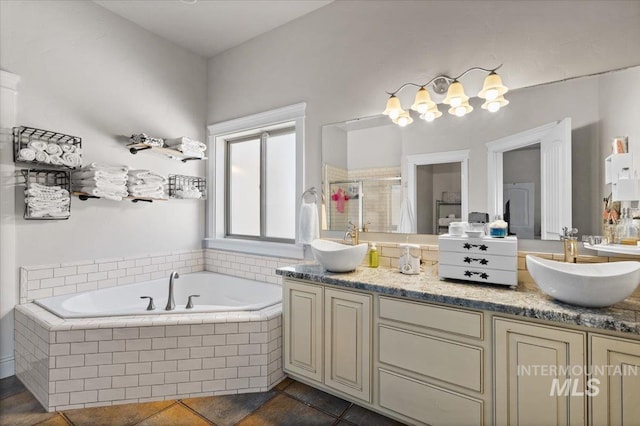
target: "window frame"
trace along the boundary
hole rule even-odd
[[[295,215],[296,221],[299,215],[300,201],[304,188],[304,124],[306,105],[304,102],[248,116],[208,125],[208,148],[211,154],[207,167],[207,178],[212,184],[208,185],[209,193],[206,202],[206,223],[203,247],[242,252],[252,254],[301,259],[305,258],[303,246],[292,240],[285,242],[266,240],[240,238],[237,236],[227,236],[226,207],[228,203],[226,187],[228,180],[226,173],[227,144],[226,140],[239,138],[267,131],[274,132],[281,129],[294,127],[295,131],[296,156]],[[295,227],[296,241],[298,236],[297,222]],[[216,198],[215,194],[226,194]]]
[[[258,241],[268,241],[282,243],[295,243],[295,231],[293,239],[285,238],[271,237],[267,236],[266,223],[267,217],[266,200],[267,194],[266,190],[267,184],[266,169],[267,165],[266,161],[268,138],[274,136],[289,134],[295,134],[295,126],[290,126],[268,131],[257,131],[251,134],[238,137],[231,137],[225,138],[226,145],[225,170],[225,238],[244,239]],[[231,151],[229,148],[231,144],[246,142],[258,139],[260,140],[260,218],[260,231],[258,236],[238,234],[231,233],[232,225],[231,205],[230,198],[231,170]]]

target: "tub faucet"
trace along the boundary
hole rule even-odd
[[[578,251],[578,246],[577,239],[576,235],[578,231],[576,228],[569,229],[568,227],[562,227],[562,234],[560,237],[564,244],[564,262],[571,263],[577,263]]]
[[[174,279],[178,279],[180,277],[177,271],[173,271],[170,276],[169,281],[169,292],[167,304],[165,308],[167,311],[175,309],[175,305],[173,289]]]

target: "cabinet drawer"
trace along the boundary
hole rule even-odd
[[[503,270],[512,271],[517,271],[517,256],[502,256],[482,254],[476,254],[455,252],[439,251],[439,264],[468,267],[473,267],[485,269]]]
[[[429,328],[436,330],[453,333],[478,339],[482,339],[482,314],[478,312],[467,311],[419,303],[398,300],[385,297],[379,297],[379,316],[383,318]]]
[[[433,385],[416,380],[382,369],[378,369],[380,389],[379,403],[383,407],[421,422],[433,425],[483,425],[483,402]]]
[[[440,236],[438,241],[440,251],[458,252],[476,254],[500,255],[513,256],[517,256],[517,240],[513,237],[508,237],[503,239],[493,238],[477,238],[455,237],[444,237]]]
[[[465,345],[446,340],[385,326],[379,326],[379,358],[381,362],[472,390],[482,392],[482,367],[483,363],[482,348]]]
[[[498,284],[514,286],[517,285],[517,270],[506,271],[486,269],[475,267],[469,267],[446,265],[439,265],[439,274],[440,278],[450,278],[492,284]]]

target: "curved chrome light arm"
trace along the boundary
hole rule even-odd
[[[393,96],[408,86],[412,86],[422,88],[431,85],[435,81],[441,78],[446,79],[449,83],[458,80],[464,76],[468,73],[472,71],[482,71],[492,73],[496,71],[501,68],[503,64],[501,64],[495,68],[489,69],[478,67],[473,67],[468,69],[456,77],[451,77],[447,75],[440,75],[436,76],[430,80],[426,83],[422,84],[412,83],[410,82],[402,84],[399,88],[392,92],[386,92],[388,95]]]

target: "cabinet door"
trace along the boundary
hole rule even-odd
[[[585,337],[584,333],[496,318],[494,324],[495,421],[497,425],[585,425],[586,400],[585,395]]]
[[[284,284],[283,305],[284,333],[284,370],[293,374],[303,376],[322,383],[322,316],[323,290],[321,286],[309,285],[285,280]]]
[[[325,289],[325,384],[335,389],[368,402],[371,401],[371,307],[371,296],[356,293]]]
[[[596,335],[591,335],[591,370],[593,383],[591,403],[591,425],[637,425],[640,421],[640,341],[636,341]]]

